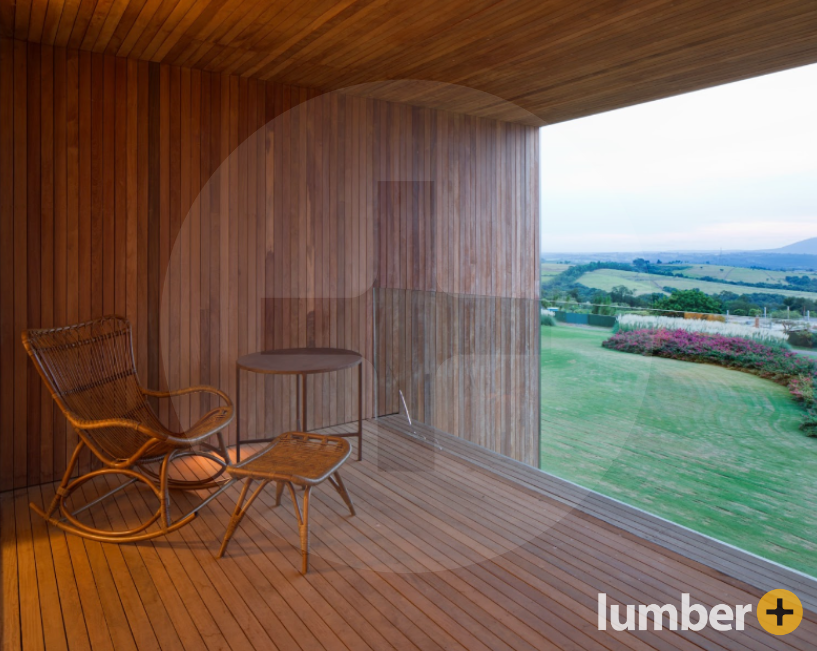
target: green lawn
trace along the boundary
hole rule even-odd
[[[717,367],[610,351],[600,345],[610,332],[561,326],[542,328],[542,469],[747,550],[817,577],[817,440],[807,437],[798,429],[803,414],[785,388],[754,376]]]
[[[583,274],[576,281],[588,287],[609,291],[615,286],[622,285],[634,290],[636,294],[655,293],[665,293],[662,287],[670,287],[680,290],[685,290],[697,288],[708,294],[714,294],[724,291],[733,292],[737,294],[748,293],[773,293],[788,296],[801,296],[817,300],[817,293],[805,291],[761,288],[685,278],[673,277],[644,273],[607,269],[602,269]]]

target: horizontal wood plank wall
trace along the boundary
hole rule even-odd
[[[531,206],[535,203],[535,129],[337,94],[325,95],[295,87],[2,38],[0,42],[0,251],[0,480],[0,490],[50,481],[60,476],[77,438],[54,407],[19,343],[24,328],[69,324],[113,312],[123,313],[133,322],[138,373],[147,386],[173,388],[193,384],[213,384],[235,396],[235,358],[250,351],[291,346],[336,346],[357,349],[365,356],[364,417],[374,414],[374,287],[535,298],[537,289]],[[246,376],[241,382],[244,432],[278,432],[294,426],[294,381]],[[310,380],[310,429],[356,418],[356,383],[351,372]],[[420,202],[395,222],[377,217],[381,184],[425,183]],[[172,423],[187,423],[208,405],[190,400],[162,406],[160,415]]]

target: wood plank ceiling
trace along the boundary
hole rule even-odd
[[[707,0],[485,0],[247,0],[1,0],[0,5],[0,34],[15,38],[327,90],[390,80],[419,80],[461,85],[482,92],[462,94],[453,88],[419,89],[413,84],[382,84],[362,90],[364,94],[423,105],[532,124],[552,123],[817,61],[817,3],[812,0],[747,0],[714,2]],[[519,106],[521,111],[496,100],[495,96]]]

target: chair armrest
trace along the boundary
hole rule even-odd
[[[170,391],[163,391],[153,390],[142,387],[140,387],[143,394],[148,396],[160,398],[168,398],[195,393],[210,393],[218,396],[227,403],[232,411],[233,403],[227,394],[220,390],[209,386],[193,386],[187,388]]]
[[[117,418],[97,420],[87,420],[79,417],[71,412],[65,412],[69,421],[75,428],[83,430],[90,430],[117,427],[132,429],[137,431],[146,436],[162,441],[166,441],[168,437],[165,433],[154,430],[137,421],[123,418]]]

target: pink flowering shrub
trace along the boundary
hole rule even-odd
[[[807,413],[806,419],[800,428],[810,432],[810,436],[817,436],[817,395],[815,395],[815,380],[817,380],[817,376],[800,375],[792,378],[788,384],[789,391],[796,400],[803,403]]]
[[[755,374],[787,386],[795,399],[802,402],[807,412],[807,418],[800,427],[817,437],[817,398],[815,394],[815,382],[817,378],[817,361],[778,346],[770,346],[750,339],[682,330],[652,329],[620,331],[601,344],[606,348],[618,351],[702,363],[710,363]]]

